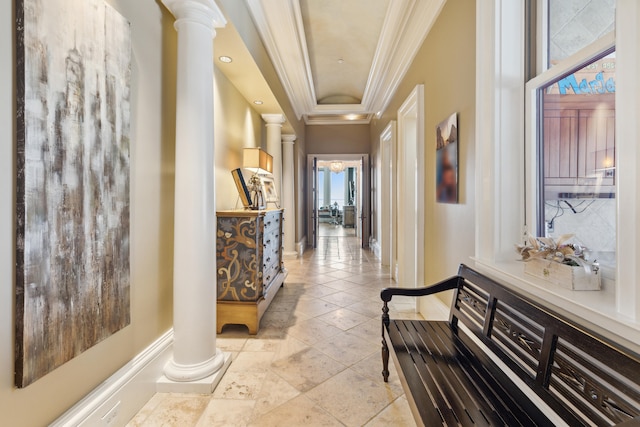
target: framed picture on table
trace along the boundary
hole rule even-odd
[[[273,176],[265,175],[261,175],[260,177],[262,188],[266,203],[278,203],[278,197]]]
[[[242,203],[245,208],[249,208],[251,205],[251,197],[250,193],[243,176],[241,169],[238,168],[231,171],[233,178],[235,183]]]

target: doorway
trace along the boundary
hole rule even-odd
[[[381,134],[380,139],[380,155],[381,159],[380,170],[380,181],[377,211],[380,212],[377,231],[380,237],[380,254],[382,266],[389,266],[393,280],[399,280],[396,273],[397,257],[397,214],[396,205],[397,201],[396,176],[396,121],[390,121]]]
[[[308,205],[310,214],[308,234],[310,238],[309,244],[316,249],[320,244],[345,239],[357,241],[360,247],[364,248],[368,247],[369,231],[369,202],[368,191],[362,191],[368,188],[368,155],[308,155],[309,180],[310,186]]]
[[[397,125],[398,134],[397,171],[398,178],[397,207],[397,270],[395,275],[400,286],[407,287],[418,287],[424,284],[424,163],[424,85],[417,85],[399,109]]]

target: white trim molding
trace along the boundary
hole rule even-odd
[[[366,118],[359,122],[369,123],[370,119],[379,111],[383,111],[391,100],[425,38],[447,0],[425,0],[390,1],[362,101],[357,104],[345,104],[323,105],[317,102],[299,0],[274,1],[266,0],[246,0],[257,29],[279,77],[291,102],[298,120],[304,116],[306,124],[335,124],[346,121],[342,115],[353,114],[364,114]]]
[[[162,376],[165,364],[170,360],[172,354],[173,328],[164,334],[144,350],[51,424],[52,427],[114,425],[125,425],[148,401],[156,392],[156,380]],[[108,424],[105,417],[109,417]]]

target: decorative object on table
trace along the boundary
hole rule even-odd
[[[525,273],[538,277],[562,287],[574,290],[601,290],[601,282],[598,263],[587,259],[587,250],[578,244],[568,242],[574,235],[566,234],[561,236],[556,240],[547,237],[529,238],[529,242],[523,245],[516,245],[516,250],[525,262]]]
[[[253,176],[249,180],[248,188],[250,195],[251,204],[250,208],[253,210],[265,209],[266,196],[262,182],[262,177],[271,175],[273,164],[273,158],[265,151],[259,148],[244,148],[243,153],[243,167],[253,172]],[[276,191],[274,186],[273,191]]]
[[[436,126],[436,198],[437,202],[448,203],[458,203],[458,142],[457,113],[453,114]]]
[[[273,203],[277,205],[278,201],[279,201],[273,177],[269,175],[260,175],[260,181],[264,197],[266,203]]]
[[[129,23],[109,5],[96,0],[16,0],[17,162],[15,376],[16,387],[24,387],[130,324],[129,185],[131,31]]]
[[[250,208],[252,205],[251,194],[245,182],[242,172],[240,168],[233,169],[231,172],[239,194],[240,199],[242,203],[245,208]]]

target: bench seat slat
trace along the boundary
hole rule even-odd
[[[447,413],[451,404],[458,418],[448,418],[444,425],[494,426],[539,426],[514,398],[520,397],[520,392],[513,393],[513,390],[506,390],[496,381],[486,380],[496,373],[488,372],[491,365],[499,374],[503,373],[489,360],[478,360],[466,344],[459,340],[447,322],[430,322],[393,320],[389,328],[391,340],[401,340],[405,345],[393,347],[395,352],[405,353],[397,359],[411,360],[419,358],[418,365],[411,367],[422,380],[415,383],[416,391],[408,384],[412,394],[420,393],[426,382],[435,398],[430,399],[440,412]],[[538,421],[546,419],[538,409],[533,406],[527,409],[538,417]],[[425,409],[424,404],[417,409]]]
[[[445,425],[450,424],[455,421],[455,416],[446,406],[442,397],[437,391],[437,386],[429,377],[423,379],[418,370],[418,365],[415,364],[410,348],[405,341],[403,336],[397,325],[394,324],[384,331],[389,335],[389,341],[393,343],[393,353],[399,365],[403,366],[403,370],[398,372],[402,377],[409,389],[415,390],[415,394],[409,395],[406,398],[413,399],[417,402],[429,402],[432,404],[420,404],[414,405],[420,414],[421,419],[425,420],[429,420],[433,423],[443,423],[443,417],[446,421]]]
[[[510,426],[521,425],[529,425],[519,420],[526,414],[519,413],[508,393],[504,393],[501,389],[496,389],[496,385],[488,382],[486,377],[492,377],[493,373],[486,367],[478,364],[478,359],[469,350],[447,323],[428,323],[435,329],[439,329],[438,337],[441,341],[440,346],[447,351],[447,356],[457,363],[449,363],[452,374],[459,378],[461,383],[465,384],[469,394],[480,407],[483,417],[488,418],[491,425],[506,425]]]
[[[435,367],[432,374],[439,384],[447,384],[451,394],[456,394],[462,405],[456,408],[456,412],[462,411],[467,412],[470,420],[476,425],[501,425],[502,421],[495,413],[493,408],[484,401],[476,399],[477,394],[477,384],[473,383],[467,374],[461,367],[459,358],[461,354],[454,348],[450,346],[448,342],[453,334],[447,322],[435,322],[431,323],[415,322],[415,327],[421,329],[415,332],[419,335],[413,339],[421,340],[433,355],[434,364],[438,366],[436,371]]]
[[[475,403],[466,392],[466,388],[462,385],[456,382],[456,378],[451,376],[449,366],[451,358],[442,353],[440,348],[435,344],[438,340],[425,343],[423,338],[428,339],[430,335],[426,335],[420,323],[408,321],[403,323],[405,327],[405,331],[411,343],[411,351],[419,355],[422,359],[423,366],[420,369],[422,375],[431,377],[439,387],[437,390],[452,409],[458,420],[464,426],[481,425],[488,425],[483,416],[477,411]]]

